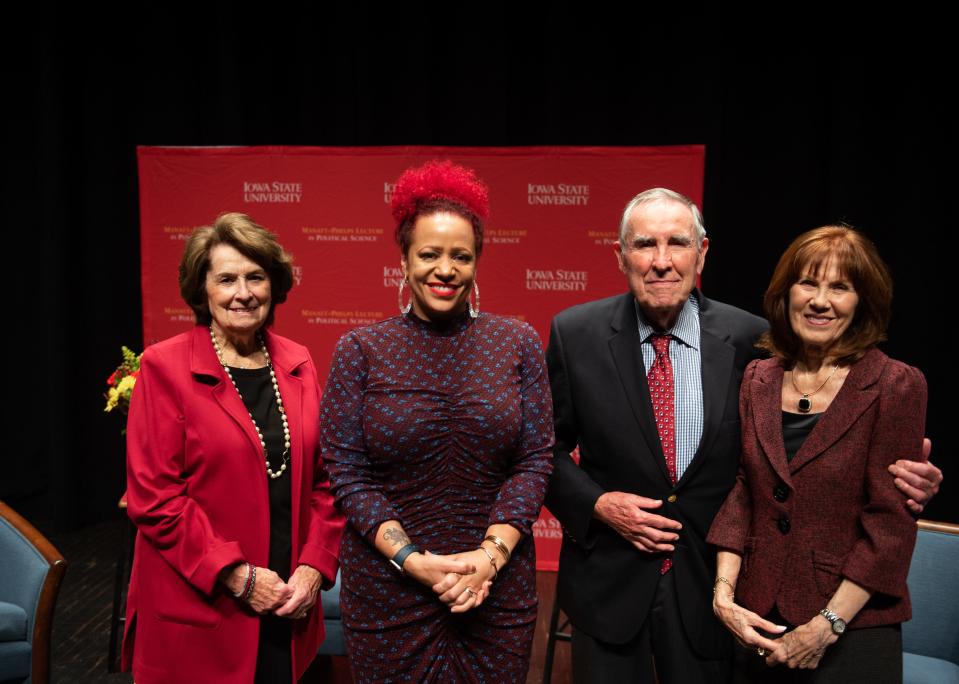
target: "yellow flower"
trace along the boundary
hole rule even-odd
[[[116,388],[118,393],[128,399],[136,381],[134,376],[127,375],[121,379]]]
[[[119,393],[117,388],[109,388],[107,394],[107,403],[105,408],[105,412],[109,412],[113,410],[118,405],[119,397]]]

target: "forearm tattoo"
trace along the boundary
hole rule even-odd
[[[392,546],[405,546],[411,543],[410,539],[401,529],[392,527],[386,529],[383,534],[383,538],[391,543]]]

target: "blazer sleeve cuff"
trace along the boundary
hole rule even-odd
[[[324,548],[309,544],[304,546],[299,555],[298,563],[310,566],[322,574],[322,589],[326,590],[334,585],[338,569],[338,560],[337,555]]]
[[[741,556],[744,552],[745,546],[744,540],[736,535],[725,534],[721,532],[713,532],[717,528],[713,527],[707,537],[707,543],[721,550],[733,552]]]
[[[893,565],[884,557],[874,563],[860,558],[849,558],[841,571],[843,576],[870,591],[900,599],[905,598],[908,592],[905,574],[892,571]],[[912,548],[910,545],[909,550],[911,555]],[[908,565],[904,566],[908,569]]]
[[[726,498],[710,527],[706,540],[710,544],[716,547],[743,555],[751,514],[750,496],[741,469],[736,483]]]
[[[606,491],[596,483],[572,461],[568,454],[562,452],[554,460],[554,471],[548,487],[545,504],[550,511],[560,522],[570,540],[587,549],[591,548],[595,540],[595,535],[590,534],[594,522],[594,510],[596,502]]]
[[[711,526],[706,539],[707,543],[721,549],[731,551],[743,555],[745,548],[746,530],[739,525],[737,520],[725,514],[725,507],[715,518]]]
[[[189,578],[190,582],[208,595],[213,593],[220,573],[224,568],[247,560],[238,542],[230,541],[214,547],[206,554]]]

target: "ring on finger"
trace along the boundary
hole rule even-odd
[[[470,587],[466,587],[465,590],[468,593],[471,598],[475,598],[476,594],[475,590]]]

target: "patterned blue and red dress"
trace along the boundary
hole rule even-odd
[[[539,339],[529,324],[483,313],[476,319],[464,316],[442,327],[408,314],[351,331],[339,340],[323,399],[323,452],[335,497],[349,519],[341,548],[341,610],[353,676],[357,682],[523,682],[526,676],[536,616],[535,551],[530,529],[541,507],[550,470],[553,435],[550,390]],[[378,525],[390,519],[398,519],[413,542],[435,554],[450,554],[477,549],[489,524],[508,523],[524,533],[509,562],[492,586],[490,596],[479,608],[453,615],[430,588],[399,574],[373,546]]]

